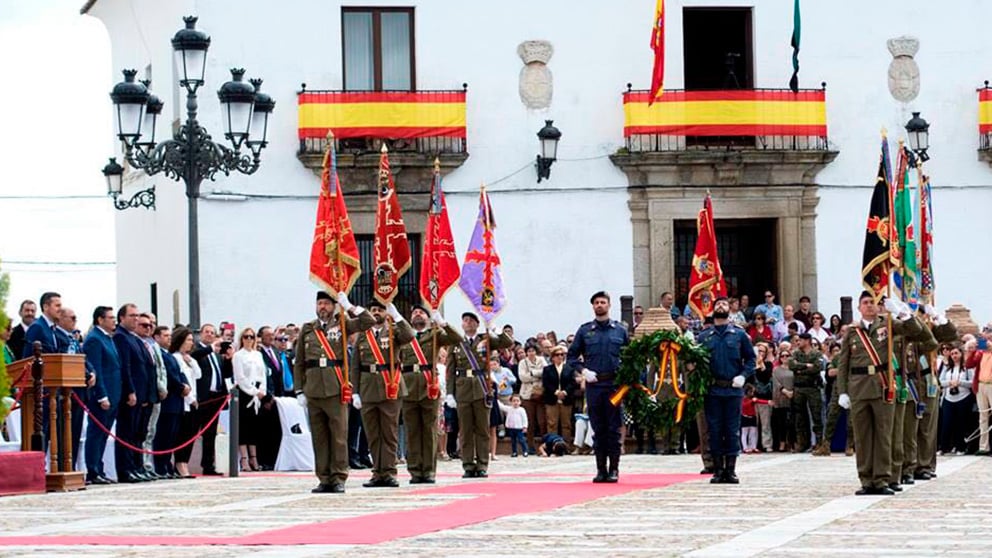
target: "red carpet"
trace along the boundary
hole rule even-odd
[[[45,464],[45,452],[22,452],[6,452],[0,453],[0,496],[40,493],[46,493]]]
[[[0,546],[19,545],[157,545],[187,546],[206,545],[297,545],[320,544],[374,544],[483,522],[511,515],[540,512],[640,490],[659,488],[686,481],[699,480],[699,475],[677,474],[623,475],[619,484],[593,484],[589,481],[561,483],[540,482],[534,483],[477,482],[424,489],[405,493],[410,495],[447,494],[477,495],[477,498],[457,500],[437,506],[394,512],[388,512],[300,525],[236,537],[95,536],[58,535],[48,536],[0,537]],[[329,494],[323,498],[335,498]]]

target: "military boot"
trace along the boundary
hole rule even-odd
[[[596,454],[597,473],[592,482],[595,483],[603,483],[608,482],[607,459],[607,455],[600,453]]]
[[[609,455],[609,464],[607,478],[606,482],[613,483],[618,482],[619,473],[618,471],[620,458],[619,454]]]
[[[735,470],[736,466],[737,456],[725,456],[725,463],[723,471],[723,483],[734,484],[739,484],[739,479],[736,475]]]
[[[831,453],[829,445],[826,441],[821,441],[814,450],[813,453],[814,456],[830,456]]]
[[[713,459],[714,464],[713,467],[713,475],[709,482],[712,484],[716,484],[723,483],[724,473],[724,456],[714,456]]]

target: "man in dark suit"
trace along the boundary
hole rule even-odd
[[[36,320],[37,307],[34,301],[30,300],[23,300],[19,309],[20,324],[12,329],[10,337],[7,344],[15,357],[19,359],[24,352],[25,338],[27,330]]]
[[[42,345],[42,353],[58,353],[58,343],[55,331],[57,325],[58,315],[61,308],[61,296],[54,292],[46,292],[41,297],[42,317],[33,322],[25,334],[25,342],[21,354],[21,358],[26,358],[33,355],[33,343],[38,340]]]
[[[203,324],[200,330],[200,339],[191,355],[198,363],[201,371],[201,377],[197,380],[198,424],[204,424],[212,418],[223,404],[223,400],[219,399],[227,395],[228,391],[225,383],[221,356],[218,354],[219,342],[214,324]],[[219,475],[215,463],[215,448],[218,421],[214,421],[202,434],[201,466],[203,475]]]
[[[171,329],[166,326],[157,326],[152,334],[157,346],[152,348],[158,352],[166,370],[166,397],[160,401],[160,410],[153,442],[153,450],[162,451],[174,448],[177,444],[180,419],[184,409],[183,398],[190,393],[190,387],[180,369],[178,363],[169,351],[169,346],[171,342]],[[154,456],[155,471],[157,475],[176,479],[180,478],[172,461],[172,454],[160,454]]]
[[[63,306],[60,310],[57,325],[55,329],[56,338],[58,343],[58,352],[66,354],[82,354],[81,338],[77,325],[77,317],[75,312],[70,308]],[[80,405],[73,402],[71,408],[72,464],[76,463],[78,455],[83,421],[83,411]],[[80,388],[73,388],[73,391],[81,401],[87,401],[88,397],[87,390],[95,384],[95,376],[91,368],[87,363],[85,372],[86,387]],[[59,451],[65,452],[64,440],[60,440]],[[59,432],[62,431],[61,423],[62,417],[58,418],[60,423]]]
[[[93,314],[93,326],[82,345],[87,365],[95,371],[95,384],[91,390],[88,405],[95,419],[108,429],[113,428],[122,394],[121,363],[112,337],[116,324],[113,308],[106,306],[97,306]],[[110,484],[114,483],[105,475],[103,460],[108,435],[91,421],[87,429],[85,453],[87,471],[86,484]]]
[[[257,447],[257,457],[262,470],[273,470],[277,459],[282,437],[281,425],[274,397],[281,397],[285,395],[282,359],[275,347],[275,334],[272,328],[268,326],[263,326],[258,329],[259,347],[266,368],[267,388],[267,396],[262,400],[263,406],[258,415],[259,437]]]
[[[155,367],[150,353],[136,333],[139,317],[137,306],[129,303],[120,307],[117,316],[118,325],[113,336],[113,340],[121,361],[122,391],[122,401],[118,411],[117,436],[123,441],[135,447],[141,448],[147,434],[147,427],[153,403],[158,400]],[[119,443],[115,447],[118,481],[130,483],[152,480],[143,471],[141,455]]]

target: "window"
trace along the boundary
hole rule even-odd
[[[686,90],[715,89],[752,89],[753,85],[751,19],[752,13],[750,8],[685,8],[683,12],[684,62],[684,77]]]
[[[371,90],[415,90],[414,29],[413,25],[414,13],[413,8],[342,8],[342,26],[344,89],[352,91]]]
[[[421,261],[420,240],[420,235],[407,233],[411,256],[411,265],[407,272],[400,278],[398,293],[394,301],[395,306],[405,315],[409,314],[413,304],[421,302],[419,291],[419,278]],[[374,252],[374,234],[356,234],[355,237],[360,257],[362,273],[355,284],[349,298],[356,304],[367,305],[372,299]]]

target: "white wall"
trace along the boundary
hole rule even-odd
[[[648,42],[654,2],[507,1],[492,9],[453,0],[422,2],[386,0],[375,5],[416,6],[417,87],[421,89],[455,89],[468,82],[468,161],[445,179],[458,248],[464,253],[475,217],[479,182],[490,182],[509,303],[504,318],[525,333],[551,327],[564,332],[588,316],[588,294],[603,287],[618,296],[632,291],[631,233],[624,175],[605,158],[623,144],[621,94],[627,82],[647,88],[652,60]],[[966,302],[979,317],[992,315],[992,303],[980,299],[968,277],[989,275],[992,264],[966,259],[972,239],[988,238],[990,225],[984,219],[958,219],[951,208],[976,213],[989,196],[992,170],[977,159],[976,86],[990,74],[981,26],[992,14],[992,3],[955,2],[933,11],[932,4],[916,0],[902,3],[804,2],[800,85],[811,88],[826,80],[830,141],[841,154],[816,179],[821,184],[817,244],[820,307],[832,312],[840,295],[857,295],[865,218],[878,156],[878,130],[885,125],[894,145],[911,110],[920,110],[932,124],[932,159],[928,168],[934,178],[938,300]],[[368,6],[367,2],[300,1],[275,7],[262,1],[157,3],[144,0],[130,6],[101,0],[92,12],[107,23],[113,40],[113,67],[156,65],[156,89],[174,115],[176,101],[163,93],[161,68],[170,67],[169,37],[181,26],[180,15],[195,8],[200,24],[213,38],[200,103],[202,123],[216,134],[220,129],[215,92],[233,65],[265,79],[264,89],[278,101],[261,169],[253,176],[220,177],[203,190],[312,196],[318,189],[317,178],[296,159],[296,92],[304,81],[309,89],[341,88],[340,5]],[[300,321],[312,313],[312,287],[306,278],[315,199],[232,202],[205,200],[200,206],[203,319],[234,319],[240,323]],[[158,278],[161,294],[185,286],[185,203],[162,194],[170,182],[157,177],[161,206],[155,218],[135,210],[118,218],[121,297],[146,297],[148,280]],[[791,74],[792,0],[668,1],[667,87],[682,86],[681,8],[685,6],[753,6],[756,86],[785,87]],[[519,101],[517,44],[526,39],[549,39],[556,50],[548,65],[554,76],[554,99],[550,110],[530,112]],[[922,86],[919,98],[905,107],[887,93],[888,39],[903,34],[919,36]],[[538,149],[535,133],[551,117],[564,134],[550,181],[538,185],[531,164]],[[155,253],[128,247],[144,235],[151,235]],[[449,296],[448,313],[465,308],[464,296]]]

